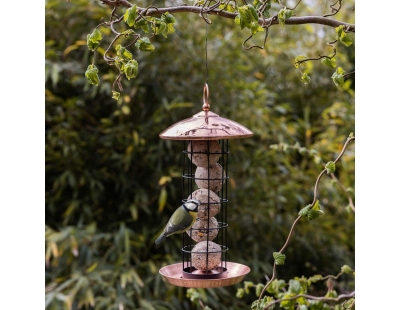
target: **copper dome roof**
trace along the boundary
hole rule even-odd
[[[160,138],[171,140],[208,140],[233,139],[250,137],[254,134],[249,129],[234,121],[222,117],[210,111],[203,111],[194,115],[190,118],[181,121],[169,127],[160,134]]]

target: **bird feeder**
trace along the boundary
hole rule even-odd
[[[228,182],[229,177],[228,168],[229,140],[250,137],[254,134],[244,126],[233,121],[222,117],[210,111],[208,85],[204,87],[203,102],[203,111],[196,114],[190,118],[180,121],[162,132],[159,138],[171,140],[183,140],[182,179],[182,202],[185,203],[189,199],[197,199],[200,203],[199,210],[196,221],[190,230],[183,234],[182,241],[182,262],[160,268],[160,274],[170,283],[177,286],[199,288],[219,287],[233,285],[242,281],[245,276],[251,269],[244,265],[228,261],[227,213],[228,209]]]

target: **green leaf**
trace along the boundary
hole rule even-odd
[[[91,35],[91,40],[95,41],[99,41],[102,40],[102,36],[100,31],[97,29],[95,29]]]
[[[326,57],[322,59],[321,62],[323,64],[329,67],[334,68],[337,66],[333,59],[335,58],[333,58],[331,59]]]
[[[142,28],[142,30],[146,33],[148,33],[149,32],[148,23],[146,20],[142,19],[141,19],[134,25],[135,29]]]
[[[328,174],[336,172],[335,171],[335,163],[331,161],[329,162],[325,165],[325,167],[327,170],[327,172]]]
[[[258,17],[256,9],[251,5],[249,5],[251,4],[240,7],[238,7],[239,15],[236,16],[235,21],[236,24],[240,25],[241,29],[248,28],[250,29],[252,34],[254,34],[258,32],[259,31],[263,31],[263,28],[259,26],[258,21]]]
[[[135,32],[131,29],[129,29],[121,33],[127,38],[131,38],[134,34],[135,36]]]
[[[293,15],[293,11],[285,8],[284,8],[279,11],[278,16],[279,24],[280,24],[282,28],[284,28],[286,20],[287,20]]]
[[[90,83],[97,86],[99,82],[99,80],[98,71],[99,71],[95,65],[89,65],[85,73],[86,78],[87,78]]]
[[[348,137],[349,139],[354,137],[354,134],[355,133],[351,132]]]
[[[118,92],[112,91],[112,98],[118,100],[120,96],[120,93]]]
[[[244,289],[247,295],[248,293],[249,295],[249,290],[252,286],[253,288],[253,282],[245,281],[244,284]]]
[[[159,206],[158,211],[159,213],[162,212],[167,201],[167,192],[164,186],[161,190],[160,195],[158,200]]]
[[[312,220],[318,218],[320,215],[321,214],[317,211],[312,209],[307,213],[307,219]]]
[[[306,62],[298,63],[300,61],[307,60],[308,58],[308,57],[301,55],[299,57],[298,55],[295,59],[294,67],[295,66],[297,68],[299,68],[299,66],[303,66],[306,67],[307,65],[307,63]]]
[[[289,293],[297,295],[300,294],[302,287],[299,281],[295,280],[290,280],[289,283],[289,287],[288,291]]]
[[[128,61],[124,66],[124,71],[126,76],[129,81],[131,79],[129,78],[134,78],[137,76],[138,70],[138,65],[137,61],[133,59],[133,60]],[[166,195],[166,190],[165,193]]]
[[[336,86],[341,87],[343,87],[344,83],[344,70],[340,67],[339,66],[335,73],[331,77]]]
[[[273,255],[273,256],[275,260],[276,265],[284,265],[285,260],[286,256],[285,255],[278,252],[274,252]]]
[[[315,275],[309,278],[308,279],[308,285],[311,285],[311,283],[314,283],[322,279],[323,278],[322,275]]]
[[[166,13],[162,16],[165,18],[165,22],[168,24],[175,24],[176,22],[176,20],[173,15],[167,12],[168,13]]]
[[[349,35],[345,32],[345,26],[342,25],[336,28],[335,28],[337,35],[336,34],[336,39],[341,41],[342,43],[348,47],[349,46],[353,43],[353,41]]]
[[[346,33],[343,33],[345,34],[341,36],[340,39],[341,42],[348,47],[353,44],[353,41],[351,37]]]
[[[121,46],[122,45],[118,45],[116,48],[117,52],[117,55],[126,60],[130,60],[132,59],[132,55],[126,48]]]
[[[351,267],[347,265],[343,265],[341,268],[341,272],[347,274],[351,274],[353,272],[351,268],[349,268]]]
[[[135,23],[135,21],[138,15],[137,12],[137,7],[138,6],[134,5],[132,7],[127,9],[124,16],[124,20],[130,27],[134,25]]]
[[[318,211],[320,210],[320,204],[319,200],[316,200],[316,201],[312,208],[313,210]]]
[[[219,7],[219,9],[223,10],[221,9],[223,9],[228,12],[235,13],[235,10],[231,4],[229,4],[225,6],[225,4],[221,4]]]
[[[153,51],[155,48],[151,43],[149,39],[150,38],[145,37],[143,38],[138,40],[135,44],[135,45],[140,51],[149,52]]]
[[[299,216],[306,217],[308,213],[311,208],[311,205],[307,205],[307,206],[301,209],[298,214]]]
[[[301,80],[304,84],[308,84],[310,82],[311,78],[305,73],[303,73],[301,79]]]
[[[308,309],[307,305],[301,305],[299,309],[300,310],[308,310]]]
[[[292,309],[295,303],[295,301],[293,300],[285,300],[280,302],[280,306],[286,309],[289,308],[287,309]],[[289,295],[291,294],[287,294],[282,297],[283,299],[287,299],[293,296]]]
[[[95,51],[100,44],[100,42],[98,41],[102,40],[102,36],[100,31],[97,29],[95,29],[92,34],[88,34],[87,37],[87,45],[89,49],[89,50]]]
[[[274,302],[274,298],[273,297],[265,296],[260,302],[257,300],[252,303],[251,308],[253,310],[263,310],[266,306],[271,304]],[[275,305],[273,305],[268,308],[269,309],[275,309]]]
[[[239,298],[243,298],[244,294],[244,290],[243,288],[239,288],[236,293],[236,297]]]
[[[258,297],[260,296],[262,291],[264,287],[264,285],[260,283],[258,285],[257,283],[256,290],[256,296]]]

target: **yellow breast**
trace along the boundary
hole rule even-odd
[[[197,212],[195,212],[189,211],[189,212],[193,219],[191,225],[193,225],[197,218]]]

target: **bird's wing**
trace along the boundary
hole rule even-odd
[[[178,208],[171,217],[164,231],[165,235],[170,235],[176,233],[184,232],[186,229],[190,227],[193,221],[192,217],[187,211],[182,208]]]

